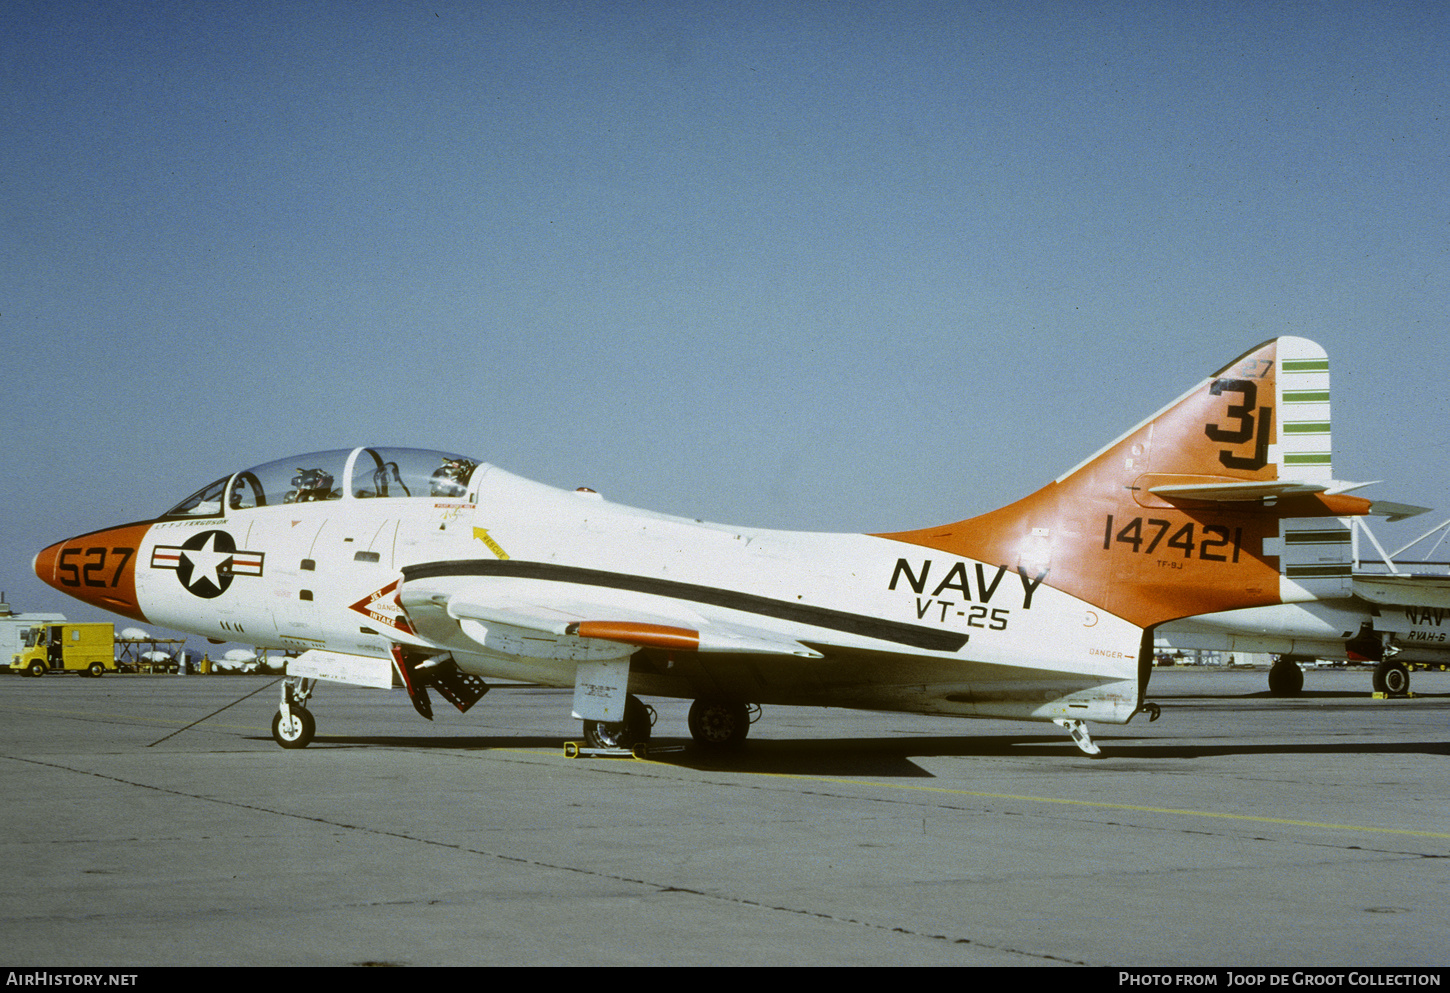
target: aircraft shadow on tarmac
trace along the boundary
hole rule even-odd
[[[1130,761],[1188,759],[1227,756],[1389,754],[1450,755],[1450,741],[1323,742],[1309,741],[1276,744],[1250,741],[1156,741],[1096,735],[1104,754],[1098,761],[1081,754],[1069,740],[1055,735],[989,735],[956,737],[828,738],[749,741],[738,750],[727,752],[703,751],[687,739],[655,738],[653,747],[684,745],[683,751],[656,753],[649,761],[703,771],[796,775],[904,778],[936,778],[913,760],[919,758],[1049,758],[1068,763],[1109,767]],[[456,736],[434,737],[318,735],[310,748],[402,748],[416,750],[543,750],[563,755],[562,738],[539,736]],[[580,763],[634,760],[579,758]]]

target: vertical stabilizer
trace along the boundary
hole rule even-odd
[[[1019,502],[980,517],[936,528],[881,536],[1016,570],[1029,582],[1045,583],[1143,627],[1195,614],[1340,595],[1349,589],[1351,554],[1346,518],[1370,512],[1370,501],[1335,493],[1331,464],[1328,359],[1317,343],[1287,336],[1264,343],[1220,369],[1175,401],[1051,484]]]

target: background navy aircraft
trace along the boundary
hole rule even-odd
[[[1353,544],[1352,596],[1201,615],[1161,625],[1154,634],[1157,647],[1279,654],[1269,673],[1269,689],[1276,695],[1293,695],[1302,689],[1304,676],[1297,663],[1325,659],[1373,663],[1373,690],[1394,697],[1410,693],[1410,664],[1450,665],[1450,563],[1399,558],[1406,550],[1440,532],[1444,541],[1450,521],[1446,521],[1393,554],[1387,553],[1362,520],[1354,520],[1352,529],[1338,537]],[[1363,559],[1360,550],[1366,539],[1380,555],[1379,561]]]
[[[316,727],[306,706],[318,679],[406,689],[419,713],[431,717],[430,687],[465,711],[485,693],[487,676],[574,687],[574,710],[592,744],[626,746],[650,735],[650,711],[634,694],[692,698],[689,730],[701,744],[739,743],[757,704],[816,705],[1056,722],[1089,754],[1097,753],[1084,722],[1124,723],[1145,709],[1155,625],[1193,615],[1346,595],[1351,581],[1347,517],[1406,509],[1351,496],[1330,476],[1328,360],[1313,341],[1280,337],[1241,356],[1059,479],[1009,507],[950,525],[882,535],[784,532],[697,522],[608,503],[594,492],[556,490],[456,453],[373,447],[296,456],[221,477],[155,518],[62,541],[36,555],[38,577],[74,597],[129,617],[209,637],[295,651],[273,728],[283,747],[304,747]]]

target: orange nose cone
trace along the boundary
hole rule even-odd
[[[149,525],[141,524],[97,532],[51,545],[37,554],[34,560],[34,568],[38,577],[49,585],[83,602],[136,620],[147,621],[136,600],[136,558]]]
[[[33,561],[33,567],[37,576],[48,584],[54,586],[55,568],[59,553],[64,544],[63,542],[49,546],[37,554]]]

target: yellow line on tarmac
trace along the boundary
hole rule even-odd
[[[777,778],[855,786],[872,786],[885,789],[908,790],[991,799],[1075,806],[1091,808],[1209,818],[1276,825],[1441,839],[1450,839],[1450,833],[1388,828],[1363,825],[1338,824],[1188,809],[1167,808],[1039,796],[1004,794],[930,786],[828,778],[778,773],[754,773]]]
[[[1260,824],[1450,840],[1450,833],[1347,824],[1340,824],[1179,808],[1170,808],[1030,795],[1005,794],[945,787],[837,778],[784,773],[747,772],[743,775],[856,787],[873,787],[890,790],[901,790],[990,799],[1073,806],[1105,810],[1116,810],[1190,817],[1200,817]],[[685,768],[666,761],[646,758],[632,760],[668,768]]]

